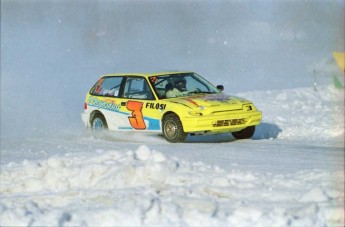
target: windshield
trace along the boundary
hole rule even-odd
[[[153,76],[149,78],[152,84],[157,95],[160,99],[173,98],[177,97],[190,96],[198,94],[205,94],[222,93],[210,83],[196,73],[176,73],[178,74],[173,74],[157,76]]]

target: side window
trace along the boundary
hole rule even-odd
[[[90,93],[94,95],[108,96],[117,97],[119,96],[120,86],[121,88],[121,83],[123,79],[123,77],[104,77],[99,80],[93,88]]]
[[[159,84],[158,82],[156,86],[155,85],[156,89],[162,90],[165,90],[166,85],[169,83],[171,83],[171,81],[166,79],[162,80],[159,80]]]
[[[166,77],[157,77],[157,81],[156,79],[154,84],[155,85],[153,85],[159,98],[165,98],[166,90],[166,85],[169,83],[171,83],[171,80],[166,78],[169,78],[165,76]]]
[[[124,94],[124,98],[137,99],[152,100],[153,98],[153,94],[145,78],[137,77],[128,77],[125,85]]]

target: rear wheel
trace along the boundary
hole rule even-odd
[[[234,132],[232,132],[232,135],[237,139],[248,139],[252,137],[255,131],[255,126],[250,126],[240,131]]]
[[[180,142],[184,142],[187,136],[187,133],[184,132],[182,124],[179,118],[176,114],[167,114],[163,119],[163,134],[167,141],[173,143]]]
[[[108,129],[107,123],[103,115],[99,113],[96,113],[93,117],[91,122],[91,126],[92,130],[96,131],[100,131]]]

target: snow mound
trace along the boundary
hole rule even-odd
[[[344,137],[344,89],[337,89],[332,85],[327,86],[320,86],[317,91],[312,88],[299,88],[286,90],[268,91],[261,91],[239,94],[239,96],[245,97],[253,101],[257,108],[263,112],[263,123],[257,127],[257,131],[254,137],[257,139],[268,138],[274,138],[294,140],[325,140],[337,137],[341,138]]]
[[[286,175],[257,173],[235,169],[229,172],[215,166],[210,166],[200,162],[190,162],[169,156],[141,144],[136,150],[124,152],[98,149],[92,153],[74,154],[68,153],[62,156],[51,156],[46,159],[9,163],[2,168],[0,187],[1,200],[0,207],[0,226],[11,226],[117,226],[159,225],[196,226],[234,225],[239,226],[280,226],[291,225],[306,226],[315,225],[320,226],[344,223],[343,209],[344,195],[340,187],[333,187],[333,182],[329,182],[330,174],[315,170]],[[285,208],[271,208],[278,204],[287,203]],[[298,208],[288,206],[296,201],[301,203]],[[335,173],[339,175],[339,181],[342,185],[345,181],[341,174]],[[307,185],[314,186],[308,189],[302,186]],[[255,198],[250,203],[248,198]],[[323,185],[318,185],[321,180]]]

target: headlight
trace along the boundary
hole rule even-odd
[[[198,108],[194,109],[188,113],[191,115],[194,116],[201,116],[204,114],[201,112],[207,108],[203,106],[199,106]]]

